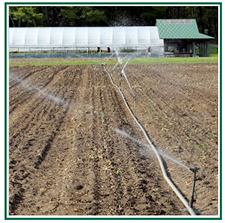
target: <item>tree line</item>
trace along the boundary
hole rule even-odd
[[[9,6],[9,27],[66,27],[70,26],[77,27],[118,26],[155,26],[156,22],[156,19],[185,19],[192,18],[196,19],[200,33],[204,33],[207,28],[208,31],[208,35],[213,36],[217,41],[218,35],[218,6],[151,6],[145,5],[147,6],[20,6]]]

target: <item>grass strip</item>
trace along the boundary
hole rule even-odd
[[[13,62],[13,58],[9,63],[10,66],[24,66],[28,65],[37,66],[42,66],[46,65],[48,66],[65,65],[87,65],[100,64],[104,63],[104,61],[97,61],[85,60],[79,61],[81,60],[73,61],[75,60],[68,61],[68,59],[67,58],[64,62],[62,58],[60,61],[53,61],[55,60],[50,61],[46,59],[46,61],[38,61],[34,62],[33,60],[35,59],[32,59],[32,61],[29,61],[29,59],[25,60],[26,59],[19,59],[22,61],[18,62]],[[107,64],[116,64],[116,61],[107,61],[109,62],[105,62]],[[15,60],[18,61],[18,59]]]
[[[170,57],[166,58],[135,58],[130,61],[129,64],[138,64],[142,65],[147,64],[187,64],[204,63],[218,63],[218,57],[188,57],[184,58],[178,57]]]
[[[62,59],[47,59],[43,61],[39,61],[39,59],[10,59],[9,61],[9,65],[12,66],[23,66],[27,65],[40,66],[48,65],[46,66],[67,65],[95,65],[104,63],[109,65],[112,64],[112,65],[117,63],[118,62],[116,58],[113,58],[109,60],[105,59],[95,59],[97,60],[89,59],[66,59],[60,58]],[[130,64],[138,65],[159,64],[186,64],[207,63],[218,63],[218,54],[213,54],[215,55],[210,55],[210,57],[185,57],[187,58],[179,57],[168,57],[156,58],[152,57],[148,58],[132,58],[129,63]],[[127,62],[126,61],[125,59],[123,63]]]

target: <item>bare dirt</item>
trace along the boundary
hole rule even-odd
[[[116,133],[110,127],[124,131],[140,141],[146,142],[142,133],[130,115],[119,93],[112,85],[109,78],[101,65],[91,65],[87,66],[11,66],[9,70],[9,134],[9,215],[148,215],[188,215],[183,205],[164,179],[155,154],[137,143]],[[190,168],[201,167],[197,174],[196,191],[198,197],[193,207],[203,215],[218,215],[218,64],[171,65],[128,65],[125,70],[136,97],[136,117],[145,128],[157,148]],[[174,183],[188,200],[190,199],[193,175],[191,171],[176,164],[167,159],[164,159],[168,174]],[[131,108],[133,109],[133,98],[123,77],[121,86]],[[115,83],[119,84],[119,76],[123,65],[118,65],[113,72]],[[108,65],[107,69],[112,69],[113,65]]]

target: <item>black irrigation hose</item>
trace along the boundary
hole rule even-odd
[[[167,175],[162,159],[157,149],[152,142],[148,135],[146,131],[141,124],[140,124],[135,115],[130,108],[124,95],[120,88],[115,84],[110,74],[106,68],[105,64],[103,64],[104,68],[110,79],[112,84],[115,86],[122,96],[123,99],[125,104],[127,107],[133,118],[143,132],[146,139],[152,148],[156,155],[160,164],[161,169],[164,177],[167,182],[179,198],[182,202],[186,208],[188,212],[192,215],[196,215],[195,211],[190,207],[188,203],[181,193],[180,192],[172,182]]]

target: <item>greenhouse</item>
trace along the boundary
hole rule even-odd
[[[141,26],[135,27],[130,27],[52,27],[47,28],[43,27],[29,28],[9,28],[9,52],[75,52],[86,53],[101,52],[110,53],[116,49],[119,49],[125,52],[145,52],[146,54],[155,53],[163,53],[164,49],[164,44],[162,39],[159,39],[158,28],[155,26],[151,27],[147,26]]]

